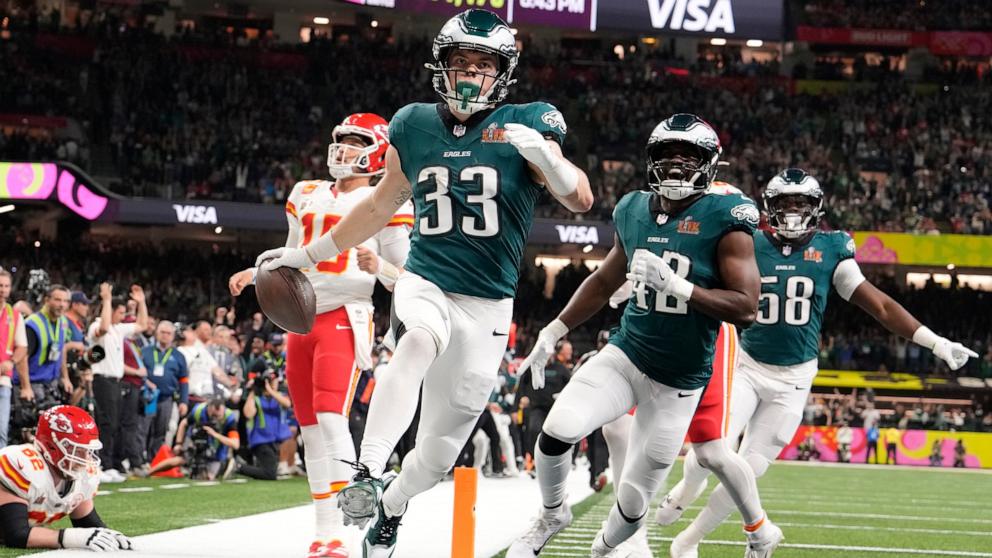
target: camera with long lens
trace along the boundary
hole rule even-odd
[[[67,351],[66,361],[70,374],[77,374],[90,370],[92,365],[102,361],[106,356],[105,349],[98,344],[84,351],[75,350],[75,349]]]
[[[263,373],[258,375],[253,381],[252,387],[253,393],[257,396],[261,396],[265,394],[266,383],[272,381],[278,382],[278,375],[273,369],[268,369]]]
[[[201,425],[190,423],[189,439],[190,445],[187,456],[187,463],[190,470],[190,474],[191,478],[197,478],[205,476],[210,463],[216,459],[218,448],[209,433]]]

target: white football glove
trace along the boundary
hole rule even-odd
[[[610,307],[615,309],[632,296],[633,290],[633,283],[630,281],[625,281],[610,297],[608,302]]]
[[[551,149],[547,141],[541,133],[534,129],[518,123],[508,123],[504,125],[505,131],[504,138],[516,148],[522,157],[542,170],[553,168],[558,159]]]
[[[690,298],[694,285],[683,278],[678,276],[666,262],[660,257],[646,249],[636,249],[630,265],[630,270],[626,276],[630,280],[634,282],[640,282],[657,291],[659,295],[669,295],[674,296],[680,300],[685,301]]]
[[[951,370],[957,370],[966,364],[969,358],[977,358],[979,355],[975,352],[962,345],[961,343],[953,342],[945,338],[941,337],[932,348],[933,355],[942,360],[949,366]]]
[[[305,248],[293,248],[281,247],[279,248],[271,249],[264,252],[257,257],[255,266],[267,270],[272,270],[281,267],[287,267],[297,269],[313,266],[315,262],[312,261]]]
[[[520,376],[530,368],[532,386],[535,390],[542,389],[545,383],[545,376],[544,371],[549,359],[554,353],[555,344],[568,332],[568,328],[560,319],[555,319],[539,332],[538,338],[532,350],[522,363],[519,369]]]
[[[106,528],[68,528],[61,531],[59,539],[62,548],[69,549],[85,549],[97,552],[108,552],[120,550],[133,550],[132,542],[128,537],[117,531]]]

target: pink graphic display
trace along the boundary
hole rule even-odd
[[[52,163],[22,163],[0,162],[0,199],[47,200],[55,192],[59,201],[80,216],[92,221],[101,216],[108,204],[108,198],[94,192],[81,182],[78,177],[69,170]]]

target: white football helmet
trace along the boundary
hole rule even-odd
[[[653,191],[670,200],[680,200],[706,191],[715,177],[722,149],[717,134],[707,122],[692,114],[680,113],[672,116],[657,125],[651,134],[646,147],[648,185]]]
[[[768,216],[769,224],[779,236],[790,239],[799,238],[816,229],[823,212],[824,195],[818,181],[802,169],[789,168],[772,178],[768,183],[762,196],[764,209]]]
[[[451,110],[463,114],[472,114],[494,106],[507,96],[509,88],[515,81],[511,77],[517,65],[519,55],[515,38],[509,27],[498,15],[483,9],[469,9],[449,19],[442,28],[434,40],[432,48],[434,63],[424,65],[435,73],[432,80],[435,91],[445,100]],[[448,66],[448,56],[453,49],[473,50],[494,55],[500,62],[499,72],[490,87],[484,91],[474,83],[457,81],[458,72],[465,72]],[[451,83],[449,77],[454,73],[456,83]]]

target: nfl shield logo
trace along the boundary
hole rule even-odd
[[[782,252],[784,256],[788,256],[790,255],[792,251],[792,247],[789,245],[784,245],[782,248]]]
[[[464,136],[467,131],[465,125],[458,124],[454,126],[452,134],[456,137],[460,137]]]
[[[659,225],[663,225],[667,222],[669,218],[667,214],[659,214],[656,219],[656,223]]]

